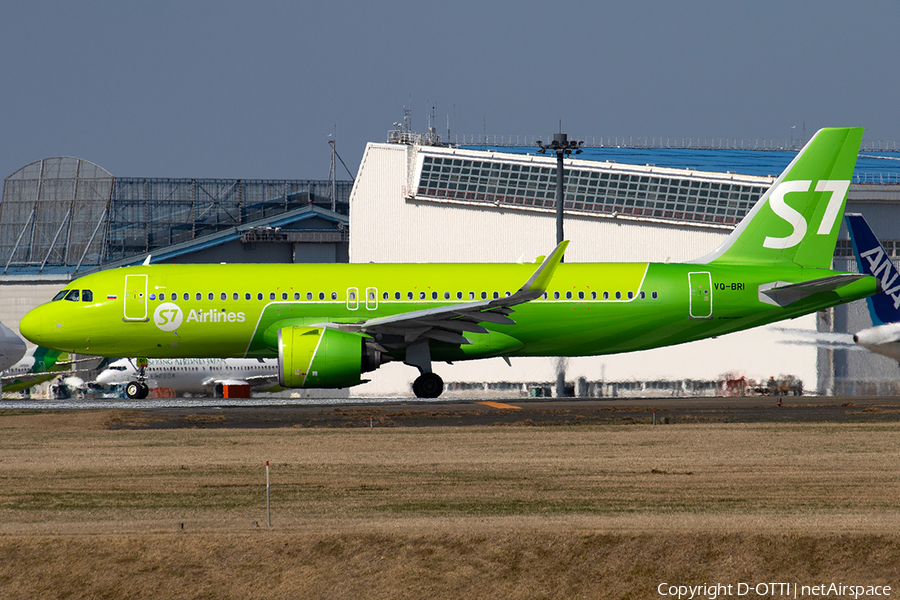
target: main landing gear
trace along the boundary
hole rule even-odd
[[[146,383],[145,370],[148,365],[148,362],[146,358],[138,358],[137,360],[138,374],[137,381],[128,382],[125,389],[126,394],[129,399],[144,399],[148,397],[149,393],[149,387]]]
[[[422,374],[413,381],[413,391],[418,398],[436,398],[440,396],[443,391],[444,387],[443,381],[441,377],[434,372]]]
[[[407,347],[405,363],[419,369],[420,375],[413,381],[413,390],[417,398],[437,398],[442,394],[444,387],[442,378],[431,370],[430,350],[427,339],[420,339]]]

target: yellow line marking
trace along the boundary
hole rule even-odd
[[[495,408],[506,409],[521,409],[521,407],[497,402],[486,401],[484,402],[477,403]]]

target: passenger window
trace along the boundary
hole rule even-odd
[[[220,300],[222,301],[226,301],[227,299],[227,293],[223,292],[221,293],[220,294]]]
[[[208,293],[208,299],[209,301],[213,301],[215,296],[214,297],[214,293],[210,293],[212,292]]]
[[[320,300],[324,300],[325,298],[325,294],[324,292],[320,292],[318,296],[319,301]]]
[[[596,291],[592,291],[591,294],[591,299],[596,301],[597,295]]]
[[[235,292],[234,294],[233,292],[232,299],[235,301],[239,300],[239,293]]]
[[[423,300],[426,298],[426,292],[422,291],[420,293],[420,299]]]
[[[395,292],[395,300],[400,300],[401,298],[401,294],[398,290],[398,292]]]
[[[288,294],[287,292],[283,292],[282,295],[282,300],[288,300]]]
[[[545,291],[542,296],[543,299],[548,299],[548,293]]]
[[[336,292],[332,292],[331,294],[331,298],[332,300],[336,300],[338,296]]]
[[[560,297],[560,293],[559,291],[555,291],[554,294],[554,299],[558,300]]]
[[[499,297],[499,293],[496,291],[494,291],[493,294],[493,299],[498,299]]]
[[[470,291],[469,294],[469,299],[475,299],[475,293],[474,291]]]
[[[450,292],[444,292],[444,298],[445,300],[449,300],[450,298]]]
[[[368,291],[368,300],[370,301],[374,301],[375,299],[375,292],[371,291]]]
[[[272,301],[276,299],[276,296],[274,292],[270,292],[269,296],[269,300]]]
[[[572,293],[571,291],[567,291],[566,295],[566,299],[572,299]]]
[[[302,295],[298,292],[295,292],[294,295],[294,300],[300,300],[301,296]]]
[[[603,298],[604,300],[608,300],[609,298],[609,293],[608,291],[604,291],[603,294]]]
[[[407,293],[407,299],[409,300],[413,300],[414,298],[414,293],[411,291]]]
[[[639,298],[641,299],[645,299],[646,295],[644,291],[641,291],[639,294]]]
[[[196,293],[196,299],[197,301],[201,301],[202,299],[202,293]]]
[[[313,300],[313,293],[311,292],[307,292],[306,297],[307,300]]]
[[[166,294],[164,293],[160,293],[159,295],[159,299],[160,301],[164,301],[166,297]],[[173,295],[173,300],[175,297],[175,295]]]
[[[481,294],[481,299],[486,299],[487,297],[487,293],[484,291],[482,291]]]
[[[260,302],[261,301],[263,300],[263,292],[262,294],[261,292],[257,294],[257,298]]]
[[[66,300],[75,302],[79,301],[79,298],[80,294],[79,290],[75,289],[76,290],[70,290],[66,296],[65,297]]]
[[[628,299],[633,299],[634,296],[633,291],[628,291],[627,294]]]
[[[656,291],[653,291],[652,293],[652,297],[653,299],[657,299],[658,295]]]
[[[615,298],[618,300],[621,299],[621,292],[619,291],[618,290],[615,294]]]
[[[382,299],[384,300],[388,300],[390,296],[388,292],[383,292]]]
[[[433,291],[432,294],[432,299],[436,300],[438,297],[438,293],[435,291]]]
[[[578,296],[579,299],[583,300],[585,297],[585,295],[583,291],[579,291]]]

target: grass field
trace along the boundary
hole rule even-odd
[[[91,412],[0,415],[0,598],[655,598],[659,583],[679,585],[779,582],[885,585],[900,589],[900,423],[718,424],[311,429],[202,429],[211,415],[196,415],[194,430],[109,430],[124,422],[140,426],[141,413]],[[265,461],[270,461],[272,528],[266,524]]]

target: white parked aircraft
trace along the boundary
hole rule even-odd
[[[0,322],[0,371],[4,371],[17,363],[25,355],[26,349],[26,343],[14,332]]]
[[[248,384],[255,390],[272,388],[278,385],[277,359],[229,359],[214,358],[210,359],[149,359],[145,371],[146,380],[149,387],[170,388],[177,395],[188,393],[195,394],[212,394],[218,385],[233,384]],[[128,358],[117,360],[111,363],[108,368],[98,375],[95,383],[106,385],[134,382],[137,378],[139,369],[136,361]]]

